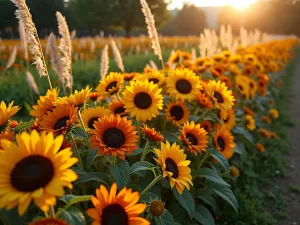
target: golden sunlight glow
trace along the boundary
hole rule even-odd
[[[250,5],[258,1],[259,0],[173,0],[171,4],[169,5],[169,9],[182,8],[182,7],[184,3],[188,3],[193,4],[199,7],[206,7],[210,6],[215,7],[219,7],[223,6],[230,5],[240,10],[245,9]]]

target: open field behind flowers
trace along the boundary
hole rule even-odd
[[[132,39],[114,38],[106,39],[101,37],[76,39],[74,31],[70,34],[65,18],[58,12],[57,16],[59,32],[58,39],[52,33],[46,41],[40,41],[24,0],[14,0],[20,22],[20,42],[2,40],[0,47],[1,66],[0,117],[0,218],[5,225],[83,225],[87,224],[98,225],[140,225],[153,224],[162,225],[267,224],[275,224],[277,219],[284,217],[284,203],[274,182],[275,178],[284,174],[284,162],[281,156],[288,148],[286,126],[290,124],[289,113],[285,111],[291,79],[295,65],[295,49],[299,44],[295,37],[277,37],[259,32],[248,32],[242,29],[240,37],[233,37],[230,27],[222,27],[218,36],[215,31],[207,30],[198,37],[171,38],[158,36],[153,16],[145,0],[140,0],[150,38],[141,37]],[[32,62],[36,67],[36,71],[31,67]]]

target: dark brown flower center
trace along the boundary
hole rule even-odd
[[[176,178],[174,179],[178,178],[179,174],[179,170],[177,165],[175,161],[170,158],[168,158],[165,160],[166,166],[166,171],[171,172],[173,173],[172,178]]]
[[[183,111],[182,107],[178,106],[173,106],[170,111],[170,113],[173,119],[177,121],[181,120],[183,118],[184,114],[184,109]]]
[[[122,106],[121,107],[117,107],[114,111],[114,114],[121,114],[125,112],[125,108]]]
[[[205,125],[200,126],[208,133],[209,133],[209,126],[205,124]]]
[[[117,86],[117,82],[115,81],[111,82],[106,88],[106,92],[110,92],[109,91]]]
[[[95,117],[91,118],[88,122],[88,126],[90,129],[94,129],[94,125],[93,127],[95,121],[99,121],[98,120],[99,117]]]
[[[104,225],[129,225],[128,216],[125,210],[121,205],[117,204],[111,204],[104,208],[104,209],[102,212],[102,219],[101,224]]]
[[[217,139],[217,143],[221,150],[222,151],[224,151],[225,147],[225,142],[223,138],[219,136]]]
[[[193,145],[197,145],[198,144],[198,140],[197,137],[196,137],[192,134],[188,133],[187,132],[186,137],[191,144]]]
[[[242,91],[245,89],[240,85],[238,85],[238,88]]]
[[[250,84],[249,84],[251,89],[255,88],[254,87],[254,85],[251,81]]]
[[[57,121],[54,125],[54,130],[58,130],[62,128],[67,126],[67,122],[70,118],[69,116],[65,116],[63,117],[58,120]]]
[[[164,212],[164,204],[159,200],[155,200],[157,201],[153,201],[150,206],[150,210],[152,214],[152,215],[157,216],[157,217],[162,215]]]
[[[54,176],[54,167],[52,161],[47,158],[43,156],[37,155],[30,155],[18,162],[13,169],[10,175],[11,183],[14,188],[22,192],[31,192],[46,186],[50,182]]]
[[[104,131],[103,136],[103,140],[105,144],[109,147],[114,148],[120,148],[125,142],[125,136],[122,130],[121,130],[117,128],[108,128],[108,129]]]
[[[177,91],[181,93],[182,94],[186,94],[190,93],[192,89],[192,85],[191,84],[188,80],[182,79],[178,80],[176,83],[176,87]]]
[[[154,82],[152,83],[156,84],[160,81],[156,78],[151,78],[150,77],[149,82]]]
[[[134,102],[135,106],[139,108],[140,109],[148,109],[152,104],[152,99],[150,95],[148,93],[144,92],[139,92],[139,93],[135,95],[134,100]]]
[[[215,97],[213,98],[216,98],[218,103],[224,103],[224,100],[222,96],[219,92],[215,91],[213,96]]]

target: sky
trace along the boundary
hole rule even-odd
[[[169,9],[182,8],[183,4],[186,3],[190,3],[200,7],[215,6],[221,6],[230,5],[239,9],[241,9],[241,10],[246,8],[251,4],[257,1],[258,0],[172,0],[172,2],[169,6]]]

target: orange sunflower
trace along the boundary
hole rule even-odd
[[[142,128],[141,126],[141,130],[144,134],[147,139],[151,141],[155,141],[160,142],[164,140],[164,136],[158,131],[155,130],[155,128],[150,128],[145,124],[144,123]]]
[[[227,159],[231,158],[234,153],[233,148],[235,147],[234,138],[230,131],[225,128],[226,127],[220,127],[216,132],[214,136],[214,142],[216,147],[218,151],[222,153],[225,158]]]
[[[184,122],[188,121],[190,113],[189,110],[182,101],[179,101],[175,102],[170,102],[167,106],[166,110],[165,111],[165,115],[167,120],[171,121],[174,125],[179,126],[183,124]]]
[[[199,92],[198,92],[196,96],[197,102],[201,107],[211,109],[213,107],[213,103],[206,95],[206,94]]]
[[[106,76],[103,80],[101,80],[96,90],[101,96],[106,97],[110,95],[116,94],[120,89],[123,84],[124,80],[124,78],[122,74],[121,73],[117,73],[111,72],[110,74]]]
[[[93,219],[92,225],[118,225],[116,224],[125,225],[150,225],[150,221],[138,216],[146,210],[147,205],[143,203],[138,203],[140,197],[138,192],[132,192],[132,189],[127,189],[125,186],[117,195],[117,186],[115,182],[111,187],[109,193],[104,185],[100,185],[99,189],[96,189],[96,196],[91,198],[91,202],[95,208],[91,208],[87,210],[87,214]]]
[[[88,85],[85,89],[83,89],[80,91],[75,90],[74,94],[72,94],[69,96],[61,97],[56,101],[55,102],[56,105],[63,105],[67,104],[72,105],[75,107],[83,108],[85,102],[89,99],[91,90]]]
[[[187,122],[184,125],[180,131],[179,129],[180,134],[178,138],[180,140],[182,140],[187,147],[189,151],[196,155],[201,152],[205,152],[208,145],[208,137],[207,133],[205,129],[201,128],[200,124],[195,124],[194,120],[191,123]]]
[[[118,156],[123,160],[125,159],[125,154],[131,154],[133,150],[137,150],[137,142],[138,138],[136,128],[132,125],[132,121],[126,120],[128,119],[124,117],[122,118],[119,116],[110,115],[99,118],[99,120],[94,123],[95,130],[91,133],[93,134],[91,138],[93,148],[97,148],[99,154],[104,154],[107,156],[111,155]]]
[[[115,115],[120,115],[122,117],[127,115],[126,110],[124,106],[125,106],[122,100],[114,100],[110,103],[109,103],[108,107],[112,114],[113,113]]]

